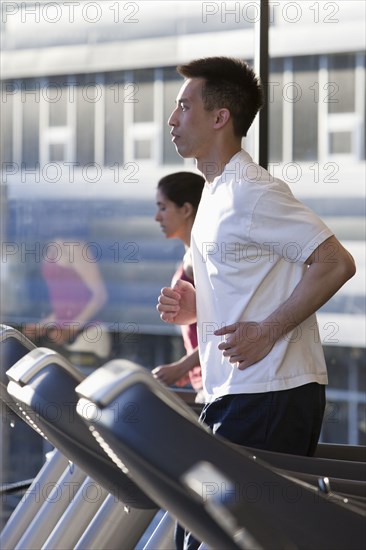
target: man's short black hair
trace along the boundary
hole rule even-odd
[[[232,116],[234,132],[238,137],[246,136],[249,129],[257,113],[263,107],[263,90],[258,78],[251,67],[245,62],[241,60],[227,57],[210,57],[195,60],[189,63],[177,67],[178,73],[186,78],[201,78],[205,80],[202,93],[205,110],[212,110],[216,108],[227,108]]]

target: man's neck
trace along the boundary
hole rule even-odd
[[[236,146],[229,147],[217,154],[215,153],[211,154],[210,157],[203,158],[196,158],[196,162],[197,168],[204,176],[207,182],[211,183],[216,178],[222,174],[227,164],[233,156],[241,150],[241,145],[234,145]]]

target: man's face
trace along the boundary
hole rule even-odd
[[[198,159],[208,157],[213,137],[213,126],[215,118],[215,111],[206,111],[203,104],[202,93],[203,79],[197,78],[185,80],[178,94],[176,101],[176,106],[167,123],[173,128],[171,130],[172,140],[177,150],[178,154],[184,158],[194,158]]]

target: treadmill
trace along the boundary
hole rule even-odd
[[[319,548],[360,550],[366,543],[364,500],[356,496],[346,497],[333,491],[323,463],[319,467],[316,486],[300,479],[296,472],[274,466],[263,458],[265,453],[236,448],[218,436],[213,436],[206,427],[198,423],[196,415],[153,377],[145,368],[127,361],[115,360],[107,363],[76,387],[79,398],[76,410],[88,425],[95,439],[107,455],[111,457],[125,474],[130,476],[155,501],[163,508],[169,510],[196,538],[212,548],[314,549]],[[364,478],[354,480],[362,485]],[[217,527],[222,531],[219,539]],[[286,464],[292,459],[285,457]],[[309,458],[312,465],[316,459]]]

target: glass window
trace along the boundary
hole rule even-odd
[[[133,120],[135,123],[146,122],[154,122],[154,71],[149,69],[146,70],[137,70],[133,72],[133,82],[126,86],[125,92],[125,101],[133,102],[134,110],[134,115]]]
[[[68,96],[67,79],[66,77],[50,77],[47,84],[43,90],[43,98],[49,103],[49,126],[63,126],[67,125],[67,100]]]
[[[331,346],[324,346],[323,348],[328,370],[329,382],[329,386],[333,389],[347,389],[349,384],[348,383],[348,373],[346,369],[344,369],[344,362],[346,357],[349,350],[340,346],[339,347]]]
[[[330,132],[330,145],[329,150],[330,154],[350,154],[352,151],[352,133],[347,131],[341,131],[337,132]]]
[[[344,401],[337,401],[332,399],[328,391],[328,397],[323,422],[321,437],[321,441],[326,443],[328,442],[341,444],[348,441],[348,404]]]
[[[355,58],[354,54],[341,54],[329,56],[329,73],[328,92],[327,96],[328,108],[330,113],[338,113],[355,112]]]
[[[313,88],[318,79],[318,58],[314,56],[302,57],[293,59],[294,76],[293,89],[289,89],[291,96],[283,98],[292,102],[293,106],[293,159],[301,161],[314,160],[317,158],[318,139],[318,105],[314,98]]]
[[[101,90],[95,81],[95,75],[80,75],[75,78],[74,82],[76,87],[76,105],[77,109],[76,118],[76,161],[82,166],[94,162],[95,156],[94,130],[95,126],[95,105],[97,101],[101,99]]]
[[[366,388],[366,380],[365,357],[365,353],[363,349],[359,348],[355,348],[351,350],[351,355],[353,359],[357,361],[357,366],[359,386],[360,389]]]
[[[175,107],[175,101],[182,83],[182,79],[177,73],[175,68],[167,68],[164,72],[163,122],[162,120],[163,128],[163,162],[166,164],[182,164],[183,160],[177,153],[174,145],[171,140],[170,129],[167,122],[171,114]]]
[[[365,134],[365,114],[363,115],[362,125],[360,135],[364,137],[360,138],[362,143],[361,147],[360,156],[360,160],[366,160],[365,141],[364,136]],[[360,105],[362,105],[361,109],[366,113],[366,90],[361,86],[358,92],[361,98]],[[362,55],[362,66],[360,62],[362,69],[359,74],[365,74],[366,70],[365,64],[366,60],[364,54],[360,54],[360,59]]]
[[[105,74],[105,86],[104,90],[105,96],[105,144],[104,157],[106,165],[123,164],[124,130],[124,74],[120,72]]]
[[[366,405],[364,404],[360,404],[358,408],[358,437],[359,445],[366,445]]]
[[[270,62],[270,71],[268,91],[269,119],[269,162],[281,161],[283,156],[282,136],[283,124],[283,98],[282,94],[283,86],[283,59],[272,59]]]
[[[135,140],[134,145],[134,158],[137,160],[147,159],[151,159],[152,155],[152,145],[151,140],[145,139],[141,139],[143,140]]]
[[[58,143],[54,143],[49,145],[49,161],[52,162],[63,162],[66,158],[65,153],[65,145],[63,144]]]
[[[39,160],[39,115],[40,93],[40,82],[36,79],[27,79],[22,82],[22,96],[23,116],[22,125],[23,129],[22,134],[22,160],[26,169],[34,168]]]
[[[11,81],[2,83],[1,104],[0,110],[1,118],[0,150],[0,161],[1,163],[13,161],[13,127],[12,123],[13,115],[13,106],[14,102],[12,93],[6,93],[16,89],[16,83]]]

